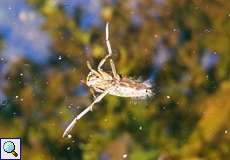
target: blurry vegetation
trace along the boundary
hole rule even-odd
[[[3,39],[1,33],[0,36],[0,49],[2,49],[4,42],[3,44]]]
[[[230,159],[230,103],[229,99],[230,91],[230,31],[230,2],[223,0],[193,0],[173,0],[139,1],[135,0],[119,1],[112,1],[108,0],[100,1],[101,8],[99,13],[102,23],[87,30],[81,27],[79,20],[85,9],[77,6],[72,17],[67,14],[62,4],[57,5],[51,0],[27,0],[28,4],[44,17],[44,21],[41,27],[50,37],[52,41],[50,48],[51,56],[45,65],[37,64],[25,58],[20,58],[10,63],[4,77],[3,92],[8,98],[8,104],[0,107],[0,137],[23,137],[23,159],[44,160],[42,159],[73,160],[81,159],[88,160],[117,160],[121,159],[142,160],[215,159]],[[85,62],[88,58],[95,66],[106,53],[104,38],[105,34],[104,30],[106,20],[111,23],[110,38],[114,54],[113,56],[119,73],[131,76],[141,76],[145,79],[152,77],[154,89],[157,94],[150,100],[136,103],[129,99],[108,96],[95,107],[93,111],[80,120],[71,133],[72,138],[64,140],[61,136],[66,126],[85,106],[89,105],[93,98],[80,84],[80,80],[85,78],[88,72]],[[2,38],[0,38],[0,48],[2,48]]]

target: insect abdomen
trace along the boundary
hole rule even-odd
[[[122,97],[148,97],[152,95],[152,93],[151,89],[141,89],[133,88],[125,86],[115,86],[109,89],[109,94]]]

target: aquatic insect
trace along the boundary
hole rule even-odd
[[[147,97],[151,97],[154,93],[152,91],[152,85],[146,82],[142,82],[126,77],[121,77],[116,71],[116,69],[113,61],[111,57],[112,55],[112,51],[109,39],[109,23],[106,23],[106,44],[108,52],[108,53],[100,62],[97,68],[97,70],[93,69],[90,64],[88,60],[87,63],[87,67],[88,67],[90,71],[86,79],[86,80],[85,84],[89,87],[94,97],[94,100],[89,106],[73,119],[73,120],[68,126],[64,132],[63,137],[65,137],[72,129],[78,120],[82,118],[85,114],[92,110],[92,108],[95,104],[99,102],[108,94],[116,96],[124,97],[128,97],[140,99],[143,99]],[[104,64],[110,57],[110,64],[112,72],[113,73],[108,73],[106,72],[101,68]],[[96,97],[95,92],[101,93],[100,94],[100,95]]]

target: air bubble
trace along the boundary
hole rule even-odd
[[[72,137],[71,133],[70,135],[69,133],[68,138],[71,139]]]
[[[123,158],[127,158],[128,155],[127,154],[123,154]]]

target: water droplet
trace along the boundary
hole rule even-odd
[[[205,29],[205,33],[206,32],[208,33],[212,31],[209,29]]]
[[[123,158],[127,158],[128,155],[127,154],[123,154]]]
[[[68,138],[71,139],[72,137],[71,133],[70,135],[69,133]]]

